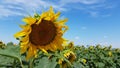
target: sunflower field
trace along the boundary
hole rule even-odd
[[[120,49],[118,48],[112,48],[112,46],[104,46],[97,44],[99,45],[93,46],[91,45],[86,47],[83,45],[75,45],[74,42],[72,42],[64,38],[63,39],[63,34],[68,30],[68,26],[64,24],[66,23],[68,19],[66,18],[61,20],[60,18],[59,20],[60,12],[55,13],[52,7],[49,7],[51,8],[47,11],[42,12],[41,14],[35,13],[34,16],[29,16],[25,17],[22,19],[25,24],[19,25],[22,29],[22,30],[13,35],[20,42],[17,44],[12,43],[14,42],[10,42],[5,44],[4,42],[0,41],[0,68],[120,68]]]
[[[81,46],[73,46],[73,44],[69,43],[68,46],[67,45],[63,51],[58,51],[60,50],[53,52],[49,51],[48,53],[45,53],[41,51],[39,51],[38,56],[39,57],[28,59],[30,60],[26,60],[26,53],[22,54],[19,53],[20,47],[18,45],[14,44],[11,42],[10,42],[6,44],[5,44],[2,42],[0,42],[0,68],[120,68],[120,49],[116,48],[111,48],[111,46],[106,47],[102,47],[101,45],[92,46],[92,45],[87,47]]]

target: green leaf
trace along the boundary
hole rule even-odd
[[[75,62],[74,64],[73,62],[74,68],[85,68],[83,67],[85,66],[80,63]]]
[[[38,61],[37,65],[33,68],[55,68],[57,64],[56,59],[57,58],[48,59],[48,57],[44,57],[40,59],[35,60]]]
[[[96,63],[96,66],[99,68],[104,68],[105,66],[105,64],[101,62],[97,62],[99,63]]]
[[[5,49],[0,49],[0,55],[1,55],[9,57],[11,56],[12,57],[20,58],[20,50],[19,46],[15,46],[11,43],[8,43]]]
[[[1,61],[0,66],[8,66],[6,65],[10,64],[12,65],[13,63],[13,66],[17,64],[15,63],[20,63],[18,64],[22,66],[22,62],[20,56],[21,58],[20,54],[19,50],[20,50],[19,46],[15,45],[17,46],[13,45],[13,43],[11,42],[7,44],[5,49],[0,49],[0,63]]]

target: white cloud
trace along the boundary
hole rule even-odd
[[[112,15],[109,13],[102,13],[99,11],[87,11],[88,14],[93,17],[105,17],[103,18],[107,17],[110,17]]]
[[[83,30],[86,30],[88,28],[84,26],[80,28]]]
[[[51,6],[53,6],[54,9],[58,11],[66,11],[70,10],[77,9],[84,12],[88,13],[88,11],[90,15],[93,16],[97,16],[99,13],[100,12],[95,10],[98,9],[104,9],[106,6],[106,9],[110,9],[112,6],[113,5],[109,6],[111,5],[107,5],[106,0],[61,0],[53,2],[54,1],[40,0],[3,0],[1,1],[0,2],[0,9],[2,12],[0,15],[0,17],[10,16],[17,15],[25,15],[27,13],[31,13],[31,12],[33,13],[35,11],[42,11],[49,8]],[[72,4],[74,6],[72,6],[68,4]],[[90,11],[92,12],[89,12]]]
[[[24,9],[18,6],[8,5],[7,4],[7,8],[10,9],[15,9],[20,10],[24,10]]]
[[[80,10],[81,13],[81,11],[84,12],[93,17],[109,17],[110,15],[110,13],[103,13],[102,10],[110,12],[107,10],[112,9],[116,7],[116,4],[109,2],[111,1],[103,0],[62,0],[60,1],[62,5],[63,6],[67,6],[67,8],[75,9]],[[71,7],[72,4],[73,7]]]
[[[110,17],[112,15],[110,14],[104,14],[106,15],[102,15],[102,17]]]
[[[59,2],[66,3],[75,3],[88,4],[89,5],[90,4],[94,4],[106,1],[104,0],[62,0]]]
[[[108,36],[103,36],[103,38],[108,38]]]
[[[41,0],[2,0],[4,1],[0,1],[0,10],[1,12],[0,17],[4,17],[16,15],[25,15],[25,13],[30,13],[36,11],[40,10],[38,11],[42,10],[41,11],[45,10],[45,9],[50,7],[51,6],[57,10],[63,11],[67,10],[66,9],[60,6],[59,6],[56,4],[52,2],[49,2]]]
[[[76,35],[75,40],[79,40],[80,39],[78,35],[77,37]]]
[[[0,5],[0,17],[6,17],[16,15],[22,15],[22,14],[13,10],[5,8],[5,7]]]
[[[99,12],[93,11],[89,11],[91,12],[88,12],[91,16],[96,17],[99,15]]]

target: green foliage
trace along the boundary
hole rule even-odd
[[[15,45],[11,42],[6,45],[4,44],[3,46],[6,48],[0,48],[0,67],[22,67],[22,63],[21,58],[19,52],[20,48],[19,50],[19,46],[13,46]]]
[[[68,65],[70,66],[68,67],[72,67],[72,66],[68,59],[64,57],[64,52],[65,54],[66,49],[62,51],[59,51],[59,50],[55,52],[48,51],[48,53],[45,53],[41,51],[38,52],[38,57],[34,58],[34,57],[27,61],[26,58],[26,53],[22,54],[20,54],[20,49],[19,45],[15,45],[11,42],[7,43],[9,44],[0,45],[6,47],[4,48],[0,48],[0,68],[60,68],[60,64],[58,63],[59,59],[60,59],[62,58],[64,62]]]
[[[56,58],[49,59],[48,57],[42,57],[39,59],[35,59],[34,62],[34,68],[55,68],[57,64],[56,59]]]
[[[61,64],[58,63],[60,59],[64,59],[63,60],[62,62],[67,65],[67,68],[120,68],[120,49],[118,48],[112,48],[111,46],[107,47],[103,47],[100,45],[84,47],[85,46],[73,46],[71,45],[67,47],[62,51],[57,50],[59,51],[53,52],[49,51],[48,54],[45,53],[41,51],[38,52],[38,57],[34,58],[29,59],[31,60],[26,61],[25,56],[26,58],[26,53],[22,54],[21,56],[20,51],[19,45],[16,45],[11,42],[10,42],[7,44],[1,43],[0,46],[0,68],[62,68]],[[65,58],[64,54],[68,51],[73,51],[75,53],[76,57],[75,61],[72,63],[66,58]]]
[[[74,63],[75,68],[79,68],[77,67],[84,68],[120,68],[120,49],[114,49],[110,47],[112,46],[106,47],[101,47],[101,45],[97,45],[95,46],[91,46],[87,47],[81,46],[76,46],[74,50],[75,54],[76,52],[77,57],[76,61]],[[83,58],[85,61],[82,61]]]

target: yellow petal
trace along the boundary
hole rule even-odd
[[[68,21],[67,17],[66,19],[58,21],[59,22],[55,22],[58,23],[59,25],[63,25]]]
[[[36,55],[37,51],[36,47],[33,46],[35,45],[30,44],[27,55],[26,60],[27,58],[27,60]]]
[[[22,28],[25,29],[26,27],[26,25],[18,25]]]
[[[45,17],[44,20],[51,20],[51,17],[47,16],[49,17]]]
[[[23,22],[25,22],[30,25],[34,24],[36,21],[36,19],[31,17],[27,17],[23,19]]]
[[[63,26],[64,30],[63,31],[64,34],[68,29],[68,26]]]
[[[20,48],[21,46],[21,51],[20,49],[21,54],[25,53],[28,47],[28,45],[21,45]]]
[[[63,40],[60,38],[57,40],[56,41],[57,46],[61,51],[63,49],[62,42],[63,44]]]
[[[54,12],[52,6],[51,6],[49,10],[50,17],[52,15],[53,17]]]
[[[22,38],[22,39],[20,40],[24,42],[29,41],[29,36],[26,36]]]
[[[48,12],[43,12],[40,17],[41,19],[47,17],[48,16]]]
[[[24,31],[22,31],[17,33],[13,36],[16,38],[23,36],[25,36],[27,33]]]
[[[54,51],[57,50],[55,49],[53,44],[50,44],[50,49],[49,50]]]
[[[27,55],[26,60],[30,59],[33,55],[33,51],[32,47],[29,47]]]
[[[53,44],[54,51],[55,50],[57,50],[57,48],[56,44]]]
[[[37,23],[36,22],[37,25],[41,23],[42,19],[41,17]]]
[[[60,16],[60,12],[57,12],[55,15],[55,19],[53,20],[55,20]]]
[[[48,53],[44,48],[40,48],[43,52],[48,54]]]
[[[25,40],[27,41],[21,42],[21,45],[28,45],[29,41],[30,40]]]
[[[30,25],[18,25],[23,29],[27,29],[31,27]]]

